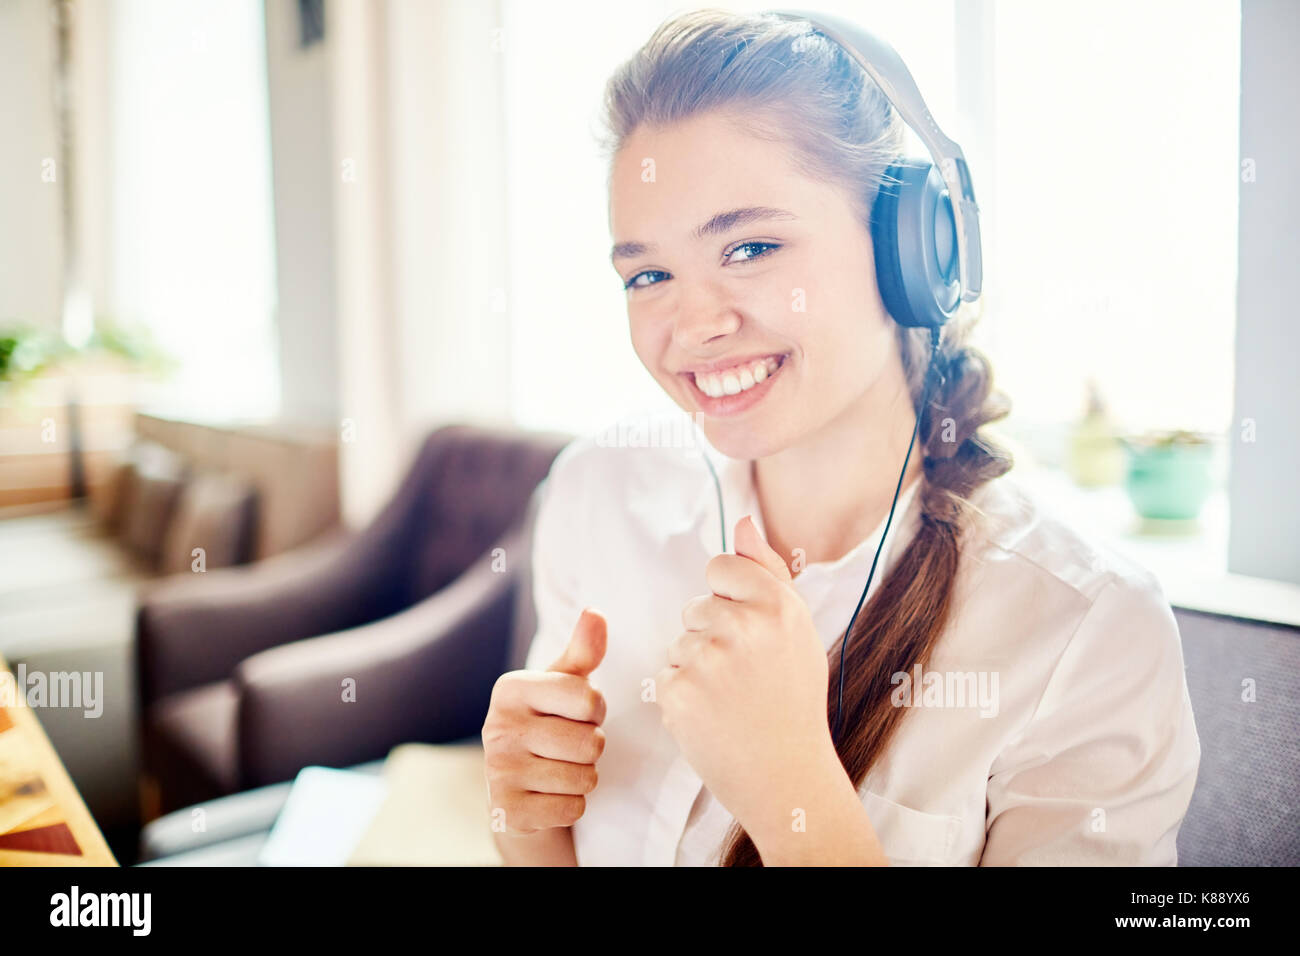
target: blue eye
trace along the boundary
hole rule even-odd
[[[627,290],[633,288],[644,288],[657,283],[653,282],[650,283],[638,284],[637,280],[644,276],[651,276],[655,275],[667,277],[668,273],[658,270],[647,270],[633,276],[624,283],[624,289]]]
[[[781,248],[778,244],[759,241],[747,241],[739,245],[733,249],[729,256],[743,249],[759,248],[763,251],[751,255],[750,254],[738,261],[751,261],[762,257],[769,254],[776,249]]]
[[[723,257],[729,261],[742,262],[749,262],[763,257],[780,248],[780,244],[760,241],[747,241],[737,245]],[[661,279],[643,283],[637,281],[645,276],[654,276],[669,277],[670,274],[661,270],[646,270],[631,277],[624,284],[624,291],[635,288],[647,288],[664,280]],[[736,259],[731,258],[740,250],[755,250],[760,250]]]

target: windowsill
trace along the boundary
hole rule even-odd
[[[234,433],[273,440],[295,442],[330,443],[337,441],[338,425],[336,421],[320,418],[291,418],[278,416],[246,417],[188,414],[157,406],[148,406],[138,409],[138,417],[172,425],[191,426],[226,433]]]
[[[1300,626],[1300,585],[1232,573],[1227,568],[1228,538],[1228,498],[1226,488],[1218,486],[1207,500],[1198,519],[1193,522],[1152,522],[1138,517],[1122,485],[1095,489],[1080,488],[1061,470],[1018,465],[1010,475],[1034,494],[1045,507],[1059,515],[1077,530],[1154,573],[1173,607],[1269,623]]]

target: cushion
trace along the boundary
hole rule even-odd
[[[502,864],[492,836],[489,816],[484,803],[484,757],[481,738],[461,742],[435,745],[408,742],[391,749],[382,770],[388,785],[387,796],[347,861],[350,866],[486,866]]]
[[[252,556],[256,495],[255,489],[248,481],[231,475],[214,472],[201,472],[191,477],[182,490],[173,516],[163,539],[159,570],[164,574],[194,571],[194,549],[202,548],[205,570],[246,563]]]
[[[129,446],[115,450],[104,480],[100,485],[91,485],[92,512],[109,534],[118,534],[121,530],[135,469],[139,463],[175,459],[174,453],[157,443],[147,439],[136,438]]]
[[[127,489],[131,473],[131,462],[124,455],[113,462],[101,487],[92,490],[92,512],[110,534],[115,534],[119,531]]]
[[[121,541],[148,566],[156,568],[161,554],[163,539],[184,483],[185,471],[183,460],[176,454],[160,446],[147,443],[134,451],[120,526]]]

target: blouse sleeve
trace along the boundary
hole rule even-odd
[[[1024,732],[1000,754],[991,771],[987,789],[986,841],[980,865],[1177,865],[1176,834],[1190,801],[1199,766],[1200,746],[1187,689],[1177,622],[1158,582],[1114,577],[1103,587],[1068,643]]]
[[[570,444],[557,456],[543,485],[533,531],[531,558],[531,583],[537,628],[526,655],[525,668],[529,670],[545,670],[560,657],[583,608],[578,602],[578,574],[581,556],[576,545],[586,537],[576,523],[582,514],[573,466],[576,445]]]

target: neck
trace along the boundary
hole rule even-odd
[[[822,428],[782,451],[755,461],[753,475],[769,544],[790,563],[796,549],[802,549],[804,564],[837,560],[871,534],[888,515],[916,420],[901,363],[895,357],[862,396]],[[921,438],[918,433],[899,494],[900,498],[923,473]]]

